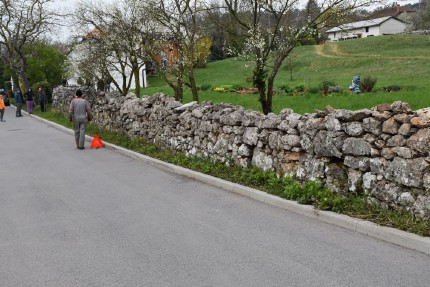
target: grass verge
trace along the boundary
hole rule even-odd
[[[90,124],[87,130],[88,135],[97,135],[105,141],[160,160],[236,183],[261,190],[271,194],[303,204],[313,205],[318,210],[326,210],[373,222],[383,226],[391,227],[424,236],[430,236],[430,222],[418,219],[413,215],[405,211],[395,211],[383,208],[371,203],[363,193],[354,193],[346,195],[337,195],[317,181],[312,181],[301,184],[291,178],[278,178],[274,172],[264,172],[256,168],[242,168],[231,163],[227,165],[219,162],[214,162],[206,158],[188,157],[183,153],[159,148],[153,144],[147,143],[141,138],[131,138],[123,133],[104,130]],[[35,110],[36,115],[71,129],[71,123],[62,115],[49,109],[44,113]]]

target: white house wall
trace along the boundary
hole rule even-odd
[[[362,27],[357,28],[343,31],[341,30],[334,32],[330,32],[327,34],[330,41],[338,41],[341,39],[361,38],[365,38],[371,36],[380,36],[386,34],[396,34],[405,32],[406,28],[406,24],[393,18],[391,18],[378,25],[372,26]]]
[[[379,26],[375,26],[373,27],[369,27],[367,33],[365,27],[361,28],[359,28],[347,31],[340,31],[336,32],[336,37],[334,37],[334,33],[332,32],[328,34],[328,38],[329,37],[331,41],[339,41],[340,39],[357,38],[365,38],[371,36],[377,36],[382,35],[381,31]]]
[[[364,37],[374,36],[378,36],[382,35],[381,31],[380,26],[372,26],[374,27],[369,27],[369,32],[365,33],[365,36]]]
[[[380,27],[382,34],[396,34],[405,32],[406,28],[406,24],[402,22],[396,20],[392,18],[391,18],[381,24]]]

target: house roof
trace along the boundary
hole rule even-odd
[[[391,7],[381,10],[377,10],[373,13],[372,13],[370,17],[372,18],[379,17],[391,16],[398,17],[400,14],[405,13],[416,13],[416,10],[413,9],[408,7],[401,7],[398,3],[396,7]]]
[[[402,22],[404,22],[392,16],[385,16],[387,17],[382,17],[380,18],[367,20],[349,23],[333,28],[327,31],[327,33],[341,31],[350,30],[367,27],[378,26],[389,19],[392,18],[398,21]]]

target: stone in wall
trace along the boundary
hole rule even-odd
[[[352,169],[350,169],[349,168],[347,177],[348,181],[348,190],[352,192],[361,192],[363,184],[363,173],[358,170]]]
[[[347,192],[349,190],[348,179],[348,168],[341,163],[339,162],[330,162],[332,163],[327,163],[325,166],[325,179],[326,186],[335,192],[339,194]]]
[[[252,165],[253,165],[259,168],[264,171],[272,171],[274,162],[272,157],[261,151],[262,150],[255,149],[254,152],[252,159]]]
[[[414,204],[413,205],[413,209],[415,214],[416,214],[422,218],[427,219],[425,220],[430,220],[430,196],[419,195]]]
[[[342,148],[343,153],[347,155],[360,156],[367,156],[371,155],[372,146],[367,142],[363,139],[359,138],[346,138],[344,142]]]
[[[429,154],[430,146],[430,128],[426,128],[422,129],[419,129],[417,133],[413,135],[406,141],[406,145],[417,152],[422,155],[427,155]]]
[[[322,157],[333,157],[342,158],[342,147],[344,140],[346,136],[343,132],[327,131],[319,131],[317,135],[315,136],[313,144],[314,152],[317,156]]]
[[[393,160],[387,163],[386,173],[385,175],[386,179],[397,182],[409,187],[414,187],[421,188],[423,183],[422,179],[423,177],[423,173],[429,168],[429,164],[427,162],[424,158],[408,159],[404,159],[396,156]]]
[[[377,136],[381,134],[382,132],[382,123],[381,121],[376,119],[377,118],[370,117],[368,118],[363,119],[363,124],[362,126],[364,131],[371,133]]]

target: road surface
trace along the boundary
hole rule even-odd
[[[73,136],[25,114],[23,118],[16,118],[12,108],[8,108],[4,123],[0,123],[1,158],[0,205],[0,286],[38,287],[81,286],[273,286],[430,286],[430,256],[298,215],[204,183],[158,169],[108,148],[92,149],[76,150]]]

